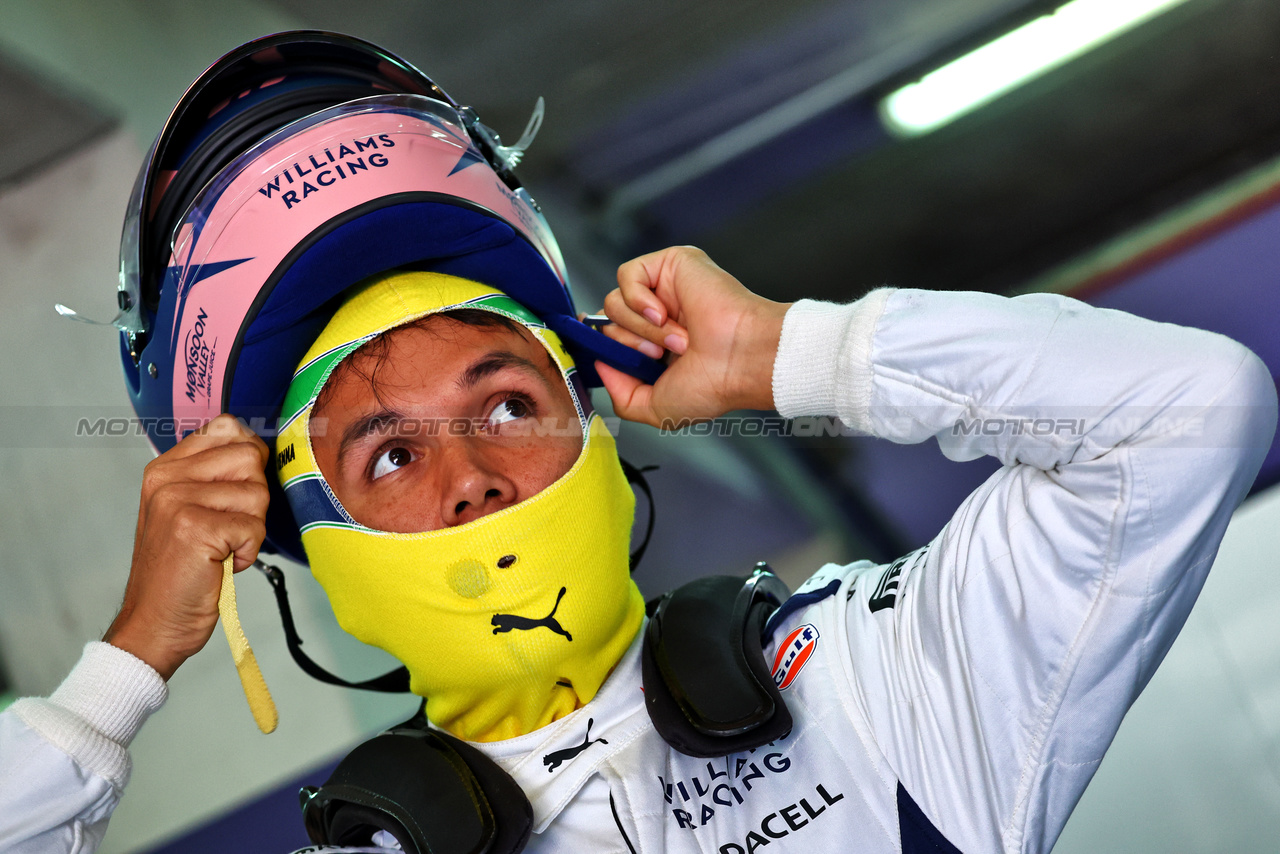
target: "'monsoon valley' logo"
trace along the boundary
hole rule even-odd
[[[819,636],[818,629],[810,623],[799,627],[792,631],[778,648],[772,667],[772,675],[776,686],[781,690],[789,687],[809,659],[816,648]]]
[[[183,346],[186,369],[186,397],[194,404],[197,394],[207,400],[212,397],[212,380],[216,343],[216,339],[211,343],[205,343],[205,322],[208,316],[204,308],[199,307],[194,327],[187,333]]]

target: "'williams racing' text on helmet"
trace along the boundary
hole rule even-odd
[[[122,239],[119,301],[122,356],[129,394],[152,442],[160,452],[223,411],[242,417],[269,439],[294,368],[352,285],[392,268],[426,269],[474,280],[500,289],[528,308],[564,340],[589,384],[599,384],[591,367],[596,358],[652,382],[662,366],[577,321],[559,248],[539,208],[511,171],[541,118],[539,109],[520,143],[510,147],[412,65],[365,41],[330,33],[302,31],[269,36],[232,51],[207,70],[183,96],[149,153],[131,197]],[[304,559],[287,503],[275,492],[268,517],[268,544],[296,559]]]

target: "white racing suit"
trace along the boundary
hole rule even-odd
[[[993,454],[1004,466],[968,498],[932,543],[887,565],[825,566],[772,619],[765,653],[796,723],[790,736],[755,751],[707,761],[677,754],[656,735],[644,707],[636,643],[588,706],[526,737],[479,746],[516,778],[532,801],[535,827],[528,852],[904,852],[1045,852],[1051,848],[1127,711],[1167,651],[1195,602],[1231,514],[1251,485],[1275,431],[1275,387],[1265,366],[1246,348],[1218,335],[1139,319],[1048,294],[1008,299],[983,294],[880,290],[849,306],[799,302],[787,315],[774,373],[775,402],[783,416],[836,415],[854,431],[908,444],[936,437],[946,456],[960,461]],[[46,701],[28,700],[0,718],[0,849],[24,851],[89,851],[120,791],[59,735]],[[19,782],[36,780],[49,805],[40,820],[13,821],[11,805],[23,802]],[[108,734],[118,747],[132,736],[117,729]]]

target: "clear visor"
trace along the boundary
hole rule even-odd
[[[118,303],[120,311],[111,324],[132,338],[146,331],[146,326],[141,309],[140,256],[141,220],[141,202],[147,182],[146,177],[150,172],[149,166],[141,170],[135,182],[126,211],[121,240]],[[158,136],[144,160],[147,165],[153,161],[159,140]]]

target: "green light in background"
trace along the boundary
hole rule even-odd
[[[1075,0],[961,57],[887,96],[880,104],[881,118],[890,131],[902,137],[923,135],[983,105],[1177,5],[1185,0]]]
[[[16,695],[5,693],[0,693],[0,712],[4,711],[17,699]]]

